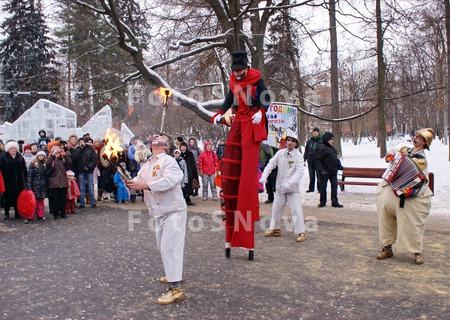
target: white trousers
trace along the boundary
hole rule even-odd
[[[159,217],[155,218],[155,226],[157,246],[160,253],[168,282],[177,282],[182,280],[184,251],[187,215],[187,211],[183,210],[163,217]]]
[[[300,193],[281,193],[276,190],[272,209],[272,214],[270,224],[270,229],[272,230],[281,228],[282,216],[287,203],[289,203],[293,224],[294,222],[294,233],[296,234],[305,233],[305,226]]]

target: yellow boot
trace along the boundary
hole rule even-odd
[[[182,300],[184,297],[183,290],[180,285],[180,287],[175,288],[171,288],[164,294],[157,299],[157,304],[165,305],[173,303],[173,302]]]
[[[280,237],[281,235],[281,229],[275,229],[273,230],[272,230],[265,232],[265,237]]]

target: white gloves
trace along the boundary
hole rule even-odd
[[[259,124],[261,121],[262,117],[262,113],[260,110],[252,116],[252,123],[255,124]]]
[[[259,178],[259,183],[264,184],[267,182],[267,179],[261,178],[260,180]]]
[[[219,124],[223,116],[224,115],[218,114],[217,115],[214,119],[214,124],[217,125]]]

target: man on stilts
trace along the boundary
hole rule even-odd
[[[267,123],[266,112],[270,104],[270,96],[259,71],[249,67],[246,51],[237,51],[232,54],[232,73],[229,84],[229,91],[220,110],[211,119],[211,124],[223,123],[224,114],[233,107],[234,115],[226,143],[225,155],[222,159],[223,164],[221,177],[223,190],[221,196],[224,200],[221,209],[226,213],[226,256],[230,257],[230,247],[243,247],[249,249],[249,260],[253,260],[254,238],[254,222],[259,220],[259,214],[258,183],[257,178],[260,143],[267,139]]]

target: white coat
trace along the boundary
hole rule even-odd
[[[135,179],[146,181],[150,189],[144,191],[144,200],[148,207],[150,215],[155,217],[156,241],[163,263],[166,277],[169,282],[177,282],[182,280],[187,214],[187,207],[183,195],[180,184],[183,178],[183,174],[175,159],[164,153],[152,157],[143,165]]]
[[[274,197],[274,202],[272,208],[272,215],[270,225],[270,230],[280,229],[281,227],[282,214],[287,202],[290,204],[291,213],[294,224],[294,233],[299,234],[305,232],[304,220],[301,202],[300,185],[304,170],[304,159],[300,152],[296,149],[289,151],[286,149],[281,149],[271,158],[262,175],[260,181],[266,181],[270,173],[276,168],[278,168],[276,184],[276,191]]]

